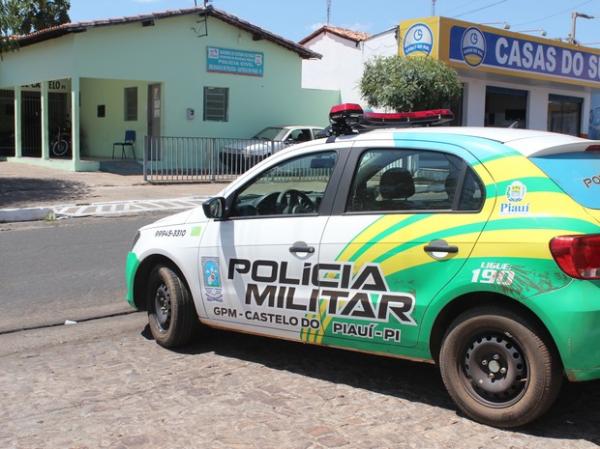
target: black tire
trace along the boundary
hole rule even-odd
[[[535,420],[547,411],[557,398],[562,382],[562,365],[554,347],[546,341],[544,333],[534,324],[508,309],[490,306],[470,310],[457,317],[449,328],[442,343],[439,360],[442,377],[447,390],[458,407],[469,417],[481,423],[496,427],[507,428],[522,426]]]
[[[167,266],[158,265],[151,272],[149,278],[149,287],[147,291],[148,317],[150,329],[155,340],[158,344],[166,348],[175,348],[187,344],[191,339],[194,331],[198,324],[197,316],[191,295],[185,283],[176,272]]]

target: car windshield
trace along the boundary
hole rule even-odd
[[[531,160],[551,178],[569,195],[577,202],[585,207],[593,209],[600,209],[600,152],[596,151],[584,151],[578,152],[550,155],[546,156],[534,157]]]
[[[258,133],[253,137],[254,139],[277,140],[279,140],[277,138],[283,130],[283,128],[279,127],[267,127]]]

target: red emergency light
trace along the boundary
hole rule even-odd
[[[409,112],[391,113],[364,112],[359,104],[347,103],[332,106],[329,117],[331,125],[331,134],[336,135],[354,134],[375,128],[394,127],[421,126],[428,126],[439,125],[450,122],[454,117],[453,113],[448,109],[439,109]]]

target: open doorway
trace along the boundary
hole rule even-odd
[[[583,98],[550,94],[549,96],[548,115],[548,131],[550,131],[578,136],[581,134],[581,118]]]
[[[522,128],[526,128],[528,91],[491,86],[486,86],[485,117],[484,126]]]
[[[14,105],[14,92],[11,90],[0,90],[0,156],[15,156],[15,152]]]

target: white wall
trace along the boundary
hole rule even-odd
[[[394,28],[372,36],[362,43],[363,51],[363,63],[374,57],[379,56],[387,57],[397,55],[398,53],[398,45],[396,35],[396,28]]]
[[[360,93],[359,83],[362,75],[365,62],[376,56],[391,56],[397,54],[397,44],[395,34],[395,28],[374,36],[363,42],[356,43],[351,40],[340,37],[331,33],[321,33],[310,41],[304,44],[304,46],[322,55],[322,60],[304,60],[302,64],[302,87],[307,88],[340,90],[342,102],[358,103],[365,106]]]
[[[359,44],[358,48],[353,41],[345,39],[331,33],[321,33],[304,46],[324,56],[319,60],[303,60],[302,65],[302,88],[341,90],[341,102],[360,103],[360,97],[358,84],[362,73],[362,52]]]

